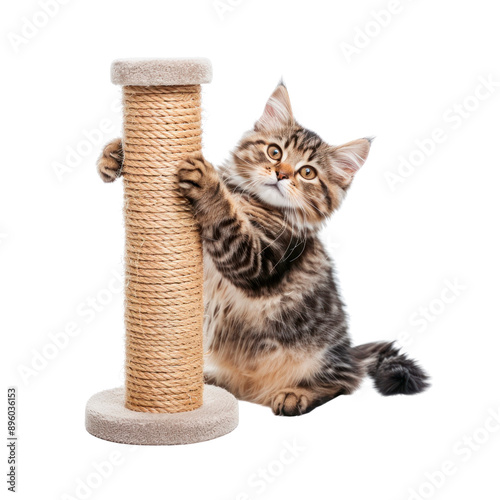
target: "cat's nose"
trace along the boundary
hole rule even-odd
[[[286,179],[288,179],[293,176],[293,169],[291,165],[284,163],[282,163],[276,166],[276,176],[277,174],[278,181]]]

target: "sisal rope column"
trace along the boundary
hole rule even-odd
[[[124,164],[123,171],[125,194],[126,256],[126,407],[133,410],[152,412],[176,412],[192,410],[201,406],[203,392],[202,337],[203,300],[202,296],[203,280],[201,240],[188,202],[178,193],[176,175],[178,161],[190,154],[201,151],[200,86],[125,86],[124,91]]]
[[[125,203],[126,253],[125,317],[126,337],[125,389],[114,389],[101,392],[91,397],[86,408],[86,428],[93,435],[110,441],[132,444],[186,444],[211,439],[232,431],[238,423],[237,401],[231,394],[220,388],[203,384],[203,268],[202,249],[199,231],[188,202],[179,194],[176,175],[178,162],[190,154],[201,152],[201,127],[200,84],[211,81],[211,65],[206,59],[164,59],[160,60],[116,60],[112,67],[112,82],[123,85],[124,100],[124,153],[123,176]]]

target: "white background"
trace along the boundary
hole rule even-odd
[[[2,161],[0,177],[0,287],[3,387],[16,384],[19,394],[18,499],[199,498],[214,500],[329,498],[389,500],[499,498],[500,425],[488,415],[499,412],[499,249],[498,227],[500,179],[499,146],[500,87],[498,7],[494,1],[402,0],[397,8],[388,0],[285,1],[221,0],[218,10],[211,1],[69,1],[45,20],[39,1],[25,0],[2,6]],[[181,447],[129,447],[98,440],[84,431],[85,401],[96,392],[123,384],[123,293],[117,287],[124,244],[121,183],[103,185],[95,171],[95,161],[104,143],[120,133],[119,89],[110,84],[109,67],[113,58],[132,57],[207,56],[213,61],[214,81],[204,87],[204,155],[218,164],[244,131],[253,125],[280,76],[287,82],[297,120],[335,144],[370,135],[377,136],[367,163],[360,172],[341,211],[332,218],[324,237],[336,262],[355,343],[394,338],[431,373],[433,388],[420,396],[383,398],[367,382],[355,395],[338,399],[301,418],[276,418],[269,409],[242,402],[240,424],[235,432],[215,441]],[[387,173],[397,174],[402,157],[418,162],[392,190]],[[442,139],[424,159],[416,152],[416,141],[428,141],[438,127]],[[498,82],[489,92],[479,88],[480,101],[474,97],[481,78]],[[80,161],[67,165],[68,150],[83,150]],[[96,472],[95,463],[114,461],[113,470]],[[108,301],[91,316],[88,300]],[[391,7],[394,13],[374,21],[374,14]],[[54,351],[55,338],[67,338],[66,345]],[[455,118],[465,100],[468,117]],[[345,44],[354,45],[356,52],[347,57]],[[72,338],[60,332],[77,327]],[[285,451],[287,444],[297,450],[295,455]],[[86,144],[86,133],[96,140]],[[431,316],[420,316],[430,306]],[[1,459],[6,464],[6,446]]]

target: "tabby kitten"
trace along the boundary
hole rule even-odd
[[[226,388],[240,399],[270,406],[275,414],[291,416],[304,414],[339,395],[353,393],[366,375],[372,376],[377,390],[384,395],[418,393],[428,386],[426,373],[389,342],[376,342],[353,347],[349,338],[347,319],[334,277],[333,265],[318,237],[318,231],[328,218],[340,205],[356,173],[366,160],[370,149],[370,139],[361,139],[336,147],[330,146],[316,134],[302,127],[294,119],[287,90],[281,83],[268,100],[263,114],[251,131],[247,132],[219,172],[199,154],[180,163],[178,172],[180,192],[190,201],[201,231],[204,249],[205,342],[206,346],[206,382]],[[121,142],[117,139],[106,147],[99,162],[99,171],[104,181],[113,181],[118,175],[122,161]]]

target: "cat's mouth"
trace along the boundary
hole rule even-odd
[[[262,189],[261,197],[265,202],[269,203],[274,206],[279,207],[285,207],[288,205],[289,201],[287,196],[286,189],[283,185],[280,186],[279,182],[268,182],[261,185],[267,189]]]
[[[282,196],[283,194],[279,186],[279,182],[274,182],[276,183],[266,183],[265,185],[269,187],[273,188],[278,191]]]

